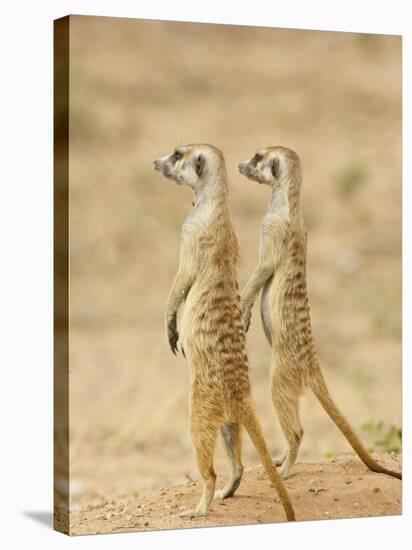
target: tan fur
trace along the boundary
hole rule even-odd
[[[255,414],[250,388],[247,356],[245,350],[245,333],[241,312],[239,289],[237,278],[238,242],[231,223],[228,204],[228,190],[224,160],[221,152],[210,145],[191,145],[179,148],[174,154],[155,161],[155,167],[167,177],[192,188],[195,195],[194,208],[182,227],[179,267],[169,298],[166,310],[166,325],[172,351],[176,353],[179,339],[191,369],[191,432],[198,468],[204,481],[203,494],[195,510],[189,510],[182,515],[193,517],[206,514],[214,496],[216,475],[213,466],[215,443],[220,429],[231,466],[231,477],[225,488],[215,496],[222,498],[232,496],[239,485],[243,470],[241,459],[241,425],[245,427],[257,449],[269,477],[276,489],[289,520],[294,520],[294,512],[287,493],[272,461]],[[184,299],[186,301],[180,325],[180,338],[177,329],[177,312]]]
[[[283,147],[270,147],[257,153],[252,159],[239,165],[240,172],[255,181],[272,186],[272,193],[269,207],[262,223],[259,263],[242,293],[242,308],[246,331],[249,326],[253,304],[261,289],[261,314],[265,334],[272,348],[271,369],[271,385],[272,397],[288,446],[287,451],[275,464],[282,466],[281,475],[285,480],[296,459],[303,432],[299,416],[299,399],[306,385],[311,388],[328,414],[342,432],[365,465],[373,471],[387,474],[401,479],[401,474],[381,467],[369,454],[331,398],[323,376],[313,342],[306,282],[306,232],[300,202],[301,172],[299,156],[293,151]]]

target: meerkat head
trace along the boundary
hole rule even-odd
[[[273,146],[259,151],[249,160],[239,164],[239,172],[254,181],[274,187],[280,185],[288,180],[290,176],[294,174],[299,168],[300,163],[298,155],[293,151],[285,147],[277,146]]]
[[[199,190],[209,178],[217,175],[220,171],[224,170],[224,162],[222,153],[213,146],[204,144],[194,144],[177,147],[171,155],[159,158],[154,161],[154,166],[155,170],[159,171],[167,178],[173,180],[180,185],[187,185],[195,191]]]

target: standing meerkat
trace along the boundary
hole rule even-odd
[[[327,413],[341,431],[360,458],[369,469],[401,479],[401,474],[382,467],[371,457],[331,397],[321,370],[313,341],[306,283],[306,230],[300,204],[301,170],[299,157],[293,150],[277,146],[258,151],[249,161],[239,164],[239,172],[252,180],[271,187],[271,197],[268,209],[262,223],[259,259],[257,267],[242,293],[241,303],[246,332],[249,328],[252,307],[261,289],[261,318],[266,337],[272,348],[271,369],[271,388],[272,398],[288,447],[283,456],[274,462],[281,467],[281,478],[286,479],[296,459],[303,432],[299,416],[299,399],[306,385],[311,388]]]
[[[288,520],[295,520],[293,507],[268,450],[252,402],[245,345],[245,332],[242,318],[237,277],[238,243],[233,229],[228,207],[228,188],[223,154],[211,145],[198,144],[179,147],[170,155],[154,161],[155,168],[167,178],[191,187],[194,192],[194,208],[182,226],[178,270],[168,300],[166,310],[166,327],[171,350],[176,355],[179,339],[191,369],[191,409],[190,422],[193,445],[199,471],[203,479],[203,494],[196,508],[181,515],[192,518],[206,514],[214,496],[216,476],[213,465],[215,445],[220,429],[231,468],[231,477],[224,489],[216,494],[216,498],[225,498],[233,495],[239,485],[243,471],[241,456],[241,425],[245,427],[279,496]],[[185,305],[180,324],[180,339],[177,326],[177,311],[184,300]]]

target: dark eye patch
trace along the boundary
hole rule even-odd
[[[252,163],[256,164],[262,159],[262,155],[261,155],[257,153],[256,153],[252,159],[251,158]]]
[[[172,156],[173,163],[181,159],[183,155],[182,154],[182,153],[177,150],[175,150]]]

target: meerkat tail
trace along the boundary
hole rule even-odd
[[[288,521],[295,521],[295,515],[293,507],[288,494],[284,485],[273,462],[266,444],[264,438],[259,422],[254,412],[251,408],[246,414],[243,420],[243,424],[249,435],[258,453],[264,468],[279,497],[285,511],[286,515]]]
[[[349,423],[335,404],[331,397],[324,378],[319,366],[316,366],[315,371],[310,374],[308,382],[310,387],[329,416],[340,430],[364,464],[371,470],[378,473],[382,473],[402,480],[402,474],[385,468],[379,465],[370,455],[351,427]]]

